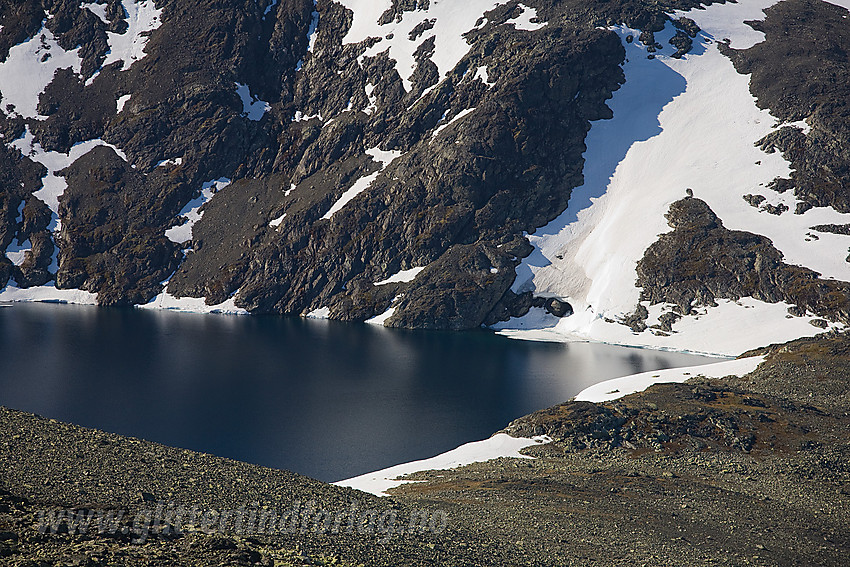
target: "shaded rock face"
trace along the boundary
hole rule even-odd
[[[177,222],[177,215],[205,182],[252,167],[254,161],[274,159],[268,141],[260,125],[243,117],[243,106],[235,91],[235,83],[262,82],[263,91],[253,91],[271,101],[292,99],[291,88],[283,85],[293,75],[298,53],[306,49],[306,34],[313,2],[285,2],[274,19],[263,20],[263,8],[252,0],[208,2],[192,1],[160,2],[162,25],[151,33],[144,57],[122,72],[122,61],[102,68],[108,48],[106,32],[125,33],[128,27],[125,10],[119,1],[103,2],[109,24],[75,1],[5,3],[3,4],[0,56],[5,57],[10,47],[39,33],[45,12],[54,16],[43,21],[64,50],[80,46],[81,74],[61,69],[39,98],[38,111],[46,120],[25,120],[14,114],[0,115],[0,127],[6,140],[18,139],[27,127],[44,150],[65,153],[75,144],[98,137],[125,151],[129,164],[101,147],[90,152],[60,174],[68,183],[58,211],[63,231],[53,237],[60,250],[58,273],[27,278],[13,273],[16,283],[24,287],[54,279],[58,288],[81,288],[96,293],[102,305],[143,303],[162,290],[160,282],[170,277],[182,256],[178,246],[166,239],[163,232]],[[21,243],[34,231],[47,231],[52,213],[31,193],[40,188],[44,167],[4,145],[0,158],[5,200],[0,231],[4,245],[16,234]],[[44,273],[52,258],[43,254],[33,260]],[[157,168],[156,163],[181,156],[180,166]],[[21,199],[27,200],[22,218],[15,215]],[[116,100],[130,95],[119,113]]]
[[[420,273],[411,289],[398,300],[398,312],[390,317],[386,324],[391,327],[446,329],[457,330],[467,328],[470,321],[483,322],[491,309],[508,290],[515,277],[514,269],[518,261],[499,249],[484,242],[474,244],[454,246]]]
[[[462,71],[438,88],[430,103],[418,103],[407,125],[391,135],[398,141],[383,148],[407,152],[380,174],[369,189],[328,220],[317,220],[327,210],[317,206],[304,212],[309,224],[289,215],[273,238],[267,238],[249,267],[238,298],[251,309],[297,312],[320,307],[346,287],[381,280],[401,269],[432,264],[457,243],[471,256],[466,261],[477,264],[475,249],[499,246],[523,231],[544,224],[566,207],[570,188],[581,183],[583,140],[589,125],[585,117],[562,105],[587,92],[586,117],[601,118],[611,115],[603,103],[621,77],[617,64],[622,57],[621,46],[609,34],[583,33],[548,47],[532,40],[520,50],[526,57],[499,64],[498,69],[510,69],[489,92],[480,81],[462,83]],[[431,137],[440,117],[455,104],[475,110],[461,121]],[[498,283],[501,292],[485,294],[492,299],[481,308],[486,315],[512,281]],[[347,186],[317,187],[313,190],[340,195]],[[478,326],[484,317],[464,320],[460,327]],[[458,271],[453,285],[464,288],[464,270]],[[265,277],[274,262],[280,266],[273,280]],[[300,186],[290,196],[294,207],[301,194]],[[592,85],[601,80],[606,86],[599,91]],[[443,267],[458,266],[453,256]],[[203,262],[203,257],[195,254],[189,262]],[[408,139],[421,131],[419,139]],[[446,305],[456,302],[447,296]],[[398,307],[403,312],[408,301]],[[412,287],[424,285],[417,280]]]
[[[136,172],[110,148],[100,146],[79,159],[63,173],[69,184],[60,204],[60,214],[63,220],[58,240],[61,249],[56,283],[60,287],[85,289],[99,292],[99,303],[106,305],[145,303],[159,292],[159,283],[167,278],[179,266],[180,254],[157,227],[167,226],[171,218],[168,202],[158,199],[158,190],[166,174],[156,170],[148,176]]]
[[[818,273],[805,268],[785,264],[780,253],[767,238],[747,232],[728,230],[703,200],[689,197],[672,204],[666,216],[673,231],[660,236],[659,240],[649,247],[637,266],[638,286],[643,287],[641,299],[652,304],[669,303],[676,305],[681,314],[690,314],[693,307],[711,305],[719,298],[736,300],[746,296],[770,303],[784,301],[832,320],[846,322],[850,321],[850,285],[845,282],[820,279]],[[646,320],[647,314],[644,308],[641,319]]]
[[[597,27],[623,22],[651,33],[663,29],[669,11],[699,6],[699,1],[528,1],[546,27],[536,31],[517,30],[509,21],[524,11],[515,0],[499,5],[465,35],[470,52],[443,78],[433,61],[435,22],[425,14],[408,39],[416,44],[414,70],[407,89],[389,55],[362,56],[378,38],[343,45],[354,14],[334,1],[159,0],[161,26],[150,32],[144,57],[127,66],[120,62],[104,67],[110,35],[128,32],[127,13],[118,0],[101,1],[107,21],[74,0],[31,1],[1,5],[0,58],[47,26],[64,50],[80,47],[81,73],[60,69],[37,101],[41,120],[23,119],[9,108],[0,117],[4,140],[17,140],[28,130],[45,151],[66,153],[77,143],[99,138],[124,152],[126,161],[106,146],[94,149],[58,174],[67,182],[56,216],[32,193],[40,189],[46,172],[36,159],[4,144],[0,152],[0,245],[31,240],[34,249],[21,267],[1,260],[0,285],[14,279],[22,287],[55,281],[57,287],[88,289],[107,305],[145,303],[164,288],[179,296],[205,297],[213,305],[235,295],[236,304],[256,313],[302,314],[326,306],[334,319],[363,320],[395,307],[389,326],[465,329],[527,312],[533,298],[510,293],[515,264],[529,251],[522,235],[548,223],[566,208],[572,188],[582,183],[584,140],[591,121],[612,117],[605,102],[621,84],[624,51],[616,35]],[[178,215],[209,180],[234,180],[202,208],[203,216],[194,226],[190,243],[174,243],[164,231],[182,222]],[[380,22],[411,18],[431,5],[426,1],[395,1]],[[367,175],[372,183],[333,215],[327,214],[339,198]],[[373,286],[400,270],[427,266],[413,282]],[[236,85],[256,104],[269,109],[257,120],[247,114]],[[679,20],[681,51],[697,31],[692,22]],[[565,306],[551,306],[550,312],[568,314]],[[375,148],[398,159],[376,158]],[[57,248],[58,272],[49,269]],[[51,234],[56,219],[62,231]]]
[[[746,50],[725,50],[740,73],[751,74],[750,89],[762,108],[769,108],[773,115],[790,122],[805,120],[812,127],[808,135],[796,127],[785,127],[763,139],[761,145],[767,151],[779,150],[791,162],[794,169],[789,179],[776,180],[776,190],[792,190],[800,201],[797,213],[812,207],[831,206],[841,212],[850,212],[850,135],[850,28],[847,24],[847,10],[833,4],[812,0],[785,0],[766,10],[766,20],[748,23],[755,29],[765,34],[765,40]]]
[[[32,162],[5,146],[0,146],[0,183],[4,189],[0,191],[0,245],[5,251],[11,243],[22,245],[29,240],[32,245],[32,250],[21,266],[16,266],[4,256],[0,257],[0,286],[5,286],[11,279],[20,285],[41,285],[53,278],[47,271],[54,250],[53,243],[46,229],[51,217],[50,212],[45,204],[30,194],[41,186],[41,178],[45,171],[43,166]]]

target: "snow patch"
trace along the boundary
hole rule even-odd
[[[614,400],[633,393],[644,391],[652,385],[658,383],[682,383],[693,377],[719,378],[731,375],[740,377],[753,371],[764,361],[765,356],[757,356],[696,366],[667,369],[641,373],[600,382],[581,391],[574,399],[575,401],[602,402]]]
[[[378,286],[393,283],[407,283],[413,280],[421,271],[425,269],[424,267],[416,267],[409,269],[400,271],[389,277],[373,284],[373,285]]]
[[[145,49],[150,32],[161,26],[162,9],[157,9],[153,0],[146,0],[137,3],[132,0],[123,0],[122,5],[126,14],[126,21],[129,27],[124,33],[120,34],[112,32],[107,32],[107,39],[110,49],[107,53],[103,65],[105,67],[119,61],[124,61],[120,70],[127,70],[135,62],[145,57]],[[94,80],[93,76],[89,81]]]
[[[365,323],[375,325],[383,326],[386,321],[395,313],[396,309],[395,307],[390,307],[384,312],[376,316],[366,320]]]
[[[282,215],[274,219],[269,222],[269,226],[276,228],[280,226],[287,215],[287,213],[283,213]]]
[[[26,258],[26,253],[32,251],[32,244],[28,238],[23,244],[10,244],[5,253],[6,257],[11,260],[14,265],[18,266],[22,265]]]
[[[495,85],[495,82],[490,82],[489,78],[488,69],[486,65],[477,67],[473,79],[477,79],[482,81],[486,86],[491,87]]]
[[[183,222],[179,225],[166,230],[165,235],[168,239],[177,244],[182,244],[192,239],[192,229],[195,223],[199,221],[203,216],[204,212],[200,210],[203,206],[213,198],[216,193],[230,184],[231,180],[227,178],[221,178],[216,180],[206,182],[202,186],[201,194],[196,198],[189,202],[180,212],[179,216],[183,218]]]
[[[779,124],[775,128],[789,127],[793,127],[802,130],[803,134],[807,135],[811,132],[811,127],[804,119],[799,121],[791,122]]]
[[[78,74],[81,70],[82,60],[79,55],[79,48],[67,52],[59,45],[51,31],[44,24],[40,31],[27,41],[11,47],[5,61],[0,64],[0,90],[3,112],[10,116],[16,114],[24,118],[47,119],[37,113],[37,107],[40,96],[52,81],[57,70],[62,69],[71,69]],[[12,111],[9,110],[10,105],[14,107]]]
[[[296,111],[294,116],[292,120],[294,122],[303,122],[315,119],[317,119],[320,121],[324,121],[320,112],[314,115],[306,115],[301,111]]]
[[[386,167],[394,160],[402,156],[402,152],[394,150],[387,151],[379,149],[378,147],[376,147],[365,150],[365,153],[371,156],[376,161],[380,163],[382,167]]]
[[[58,289],[53,286],[40,286],[23,289],[19,288],[12,281],[4,289],[0,290],[0,302],[34,302],[63,303],[83,305],[97,305],[97,295],[78,289]]]
[[[311,22],[308,31],[308,52],[312,53],[314,49],[315,45],[316,37],[320,14],[315,8],[311,16]],[[314,9],[316,5],[316,1],[314,0]]]
[[[783,343],[802,337],[814,336],[828,330],[844,330],[843,324],[830,324],[827,329],[820,329],[809,323],[817,317],[810,314],[803,317],[789,317],[787,309],[791,306],[785,303],[766,303],[750,298],[743,298],[738,301],[717,299],[717,307],[705,307],[696,309],[698,315],[685,317],[673,324],[673,333],[664,334],[655,329],[648,329],[641,333],[635,333],[628,327],[608,320],[604,315],[572,298],[566,298],[576,310],[573,315],[559,319],[540,309],[533,309],[524,317],[493,326],[498,333],[510,338],[551,342],[589,341],[725,357],[736,356],[743,352],[774,343]]]
[[[372,114],[378,109],[377,102],[377,97],[372,95],[376,86],[368,82],[364,89],[368,100],[368,104],[366,108],[364,108],[363,112],[368,115]]]
[[[130,100],[131,96],[130,94],[126,94],[119,97],[116,101],[117,113],[121,113],[126,103]]]
[[[107,7],[106,4],[86,3],[82,3],[81,8],[89,10],[91,12],[101,20],[104,24],[108,25],[111,23],[107,17],[106,11]]]
[[[515,18],[507,21],[506,24],[513,24],[517,30],[530,31],[535,31],[544,27],[548,24],[544,22],[539,22],[536,8],[532,8],[524,5],[525,4],[518,4],[518,7],[523,10],[521,14]]]
[[[477,107],[465,109],[460,112],[448,122],[444,124],[437,127],[432,134],[432,139],[436,138],[442,131],[450,126],[456,122],[463,119],[471,113],[475,111]]]
[[[160,161],[156,165],[156,167],[177,166],[182,165],[183,161],[183,157],[174,158]]]
[[[315,8],[312,13],[310,25],[308,29],[308,33],[307,37],[308,41],[308,53],[312,53],[314,49],[315,44],[317,27],[319,22],[319,12]],[[300,59],[297,63],[295,69],[296,72],[300,71],[303,67],[304,60]],[[315,0],[314,1],[314,7],[316,4]]]
[[[435,40],[435,49],[431,59],[438,69],[440,82],[455,67],[468,52],[470,47],[463,35],[476,27],[476,23],[484,14],[502,3],[494,0],[469,0],[463,1],[431,0],[428,9],[401,13],[401,21],[393,21],[383,25],[378,24],[381,15],[392,6],[392,0],[340,0],[341,4],[354,12],[352,25],[343,40],[344,44],[358,43],[369,38],[379,38],[378,42],[366,50],[362,57],[373,57],[385,51],[396,63],[396,68],[402,80],[404,88],[409,92],[412,88],[411,78],[416,66],[414,53],[420,44],[433,36]],[[526,7],[521,16],[512,22],[519,29],[539,29],[543,24],[533,24],[529,21],[536,16],[536,11]],[[423,36],[410,40],[412,30],[426,19],[434,20],[434,26]]]
[[[379,169],[372,173],[361,177],[347,190],[343,194],[321,218],[324,219],[329,219],[355,197],[368,188],[381,173],[382,169]]]
[[[379,169],[372,173],[361,177],[346,191],[343,194],[321,218],[324,219],[329,219],[349,202],[362,192],[369,188],[382,171],[394,160],[401,156],[403,152],[397,151],[384,151],[377,148],[366,149],[366,153],[372,157],[374,161],[378,162],[380,165]]]
[[[243,108],[243,114],[250,120],[257,121],[261,120],[265,113],[272,109],[267,102],[260,100],[255,96],[251,95],[249,87],[244,84],[236,83],[236,91],[242,102]]]
[[[398,479],[416,472],[434,470],[448,470],[475,463],[488,461],[500,458],[516,458],[531,459],[532,457],[520,454],[521,449],[547,443],[552,440],[544,435],[531,438],[515,438],[501,432],[485,440],[468,443],[447,452],[431,458],[402,464],[333,483],[339,486],[350,487],[379,496],[387,496],[387,490],[413,481]]]
[[[154,309],[190,313],[215,314],[248,315],[247,311],[236,306],[235,301],[233,297],[217,305],[207,305],[205,298],[182,297],[178,298],[168,293],[166,286],[163,292],[152,299],[149,303],[135,306],[141,309]]]
[[[330,314],[330,307],[323,307],[322,308],[318,308],[311,311],[305,315],[306,318],[315,319],[328,319]]]

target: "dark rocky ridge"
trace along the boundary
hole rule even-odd
[[[777,180],[776,190],[794,189],[794,193],[803,203],[798,208],[800,213],[808,208],[830,206],[841,212],[850,212],[850,110],[848,103],[850,99],[850,29],[847,24],[847,10],[830,3],[813,0],[785,0],[766,10],[765,21],[749,22],[750,26],[766,35],[765,41],[743,51],[725,49],[740,73],[751,74],[750,89],[762,108],[768,108],[774,116],[789,122],[805,120],[812,130],[807,134],[794,127],[783,128],[760,142],[767,151],[780,150],[794,168],[789,180]]]
[[[5,251],[13,241],[22,244],[36,235],[41,239],[49,235],[45,229],[50,220],[50,212],[46,205],[37,199],[26,197],[33,191],[39,189],[44,171],[44,167],[18,155],[4,145],[0,147],[0,178],[3,189],[0,193],[0,245]],[[5,286],[11,277],[21,281],[31,280],[30,270],[15,266],[3,255],[0,259],[0,286]],[[46,265],[42,260],[33,266],[34,270],[43,269]],[[18,210],[21,210],[21,223],[17,222]]]
[[[38,110],[49,119],[27,123],[45,150],[66,151],[71,145],[98,136],[123,149],[137,170],[118,167],[106,153],[88,157],[90,167],[104,171],[111,168],[106,193],[101,182],[91,184],[92,175],[76,175],[76,184],[65,194],[76,202],[61,204],[63,217],[80,208],[90,213],[86,220],[62,219],[64,225],[73,226],[57,240],[60,250],[57,285],[96,291],[101,304],[122,304],[146,302],[162,289],[159,283],[173,271],[180,250],[163,235],[203,181],[236,174],[247,158],[272,160],[274,155],[256,151],[269,143],[257,124],[242,117],[242,105],[232,85],[243,81],[271,102],[293,98],[282,82],[293,75],[298,53],[304,50],[312,3],[287,2],[274,21],[262,19],[262,8],[254,2],[160,2],[163,24],[151,36],[147,46],[148,56],[122,72],[120,62],[101,70],[90,86],[83,85],[98,69],[106,51],[105,30],[120,31],[125,12],[117,0],[109,0],[106,15],[113,14],[109,27],[75,1],[33,2],[29,3],[56,16],[47,23],[65,49],[88,43],[87,36],[103,37],[102,51],[84,59],[82,77],[60,71],[41,97]],[[31,36],[39,29],[41,19],[4,20],[1,36]],[[21,118],[1,118],[6,139],[18,138],[25,127]],[[165,172],[153,168],[161,159],[183,156],[183,165]],[[109,235],[97,223],[107,218],[130,230]],[[115,100],[123,94],[133,95],[121,113],[116,114]],[[123,200],[127,217],[118,220],[111,206]],[[245,76],[265,81],[263,90]],[[276,49],[261,49],[261,45],[273,45]],[[49,214],[40,228],[48,226]]]
[[[641,299],[652,304],[669,303],[676,305],[680,315],[690,314],[695,306],[714,305],[717,298],[737,300],[744,296],[771,303],[783,301],[799,307],[802,313],[808,311],[835,321],[850,322],[850,283],[822,279],[812,270],[784,263],[782,255],[767,238],[751,233],[726,229],[704,201],[690,196],[672,204],[666,216],[673,231],[662,235],[647,250],[637,266],[638,286],[642,287]],[[642,314],[629,323],[634,327],[647,317],[644,309]]]
[[[317,220],[327,209],[327,202],[304,212],[306,218],[288,215],[278,230],[269,232],[246,268],[236,300],[253,310],[298,313],[333,303],[332,317],[351,318],[343,287],[358,291],[362,298],[370,282],[380,280],[397,270],[435,262],[453,244],[470,245],[478,241],[491,248],[524,229],[542,224],[566,206],[569,186],[578,184],[586,123],[560,110],[561,119],[549,120],[563,101],[571,100],[585,83],[602,80],[601,91],[585,86],[587,114],[595,118],[606,116],[603,101],[621,78],[617,65],[623,56],[616,39],[606,34],[572,31],[549,41],[495,27],[488,42],[479,38],[468,57],[433,94],[406,109],[398,121],[389,119],[431,84],[426,79],[405,96],[399,78],[384,57],[365,61],[365,80],[374,80],[378,109],[370,122],[364,113],[337,119],[330,128],[309,125],[317,139],[312,150],[325,161],[350,159],[372,145],[409,152],[379,176],[371,188],[328,221]],[[345,23],[331,33],[336,22],[333,11],[322,20],[315,54],[305,62],[304,70],[329,67],[348,56],[352,60],[364,48],[338,45]],[[499,85],[490,93],[480,81],[462,81],[464,72],[496,45],[512,41],[519,56],[499,62]],[[340,81],[351,81],[350,74],[328,76],[304,102],[305,113],[335,116],[338,111],[324,93],[346,92]],[[498,293],[481,288],[475,317],[456,313],[450,327],[465,328],[479,324],[507,287],[503,282]],[[464,120],[463,129],[449,128],[433,141],[430,134],[448,108],[453,113],[472,106],[478,110]],[[192,256],[174,282],[177,287],[188,283],[198,290],[195,272],[211,261],[203,252]],[[463,287],[461,273],[442,287],[444,298],[431,298],[430,303],[442,303],[450,313],[464,300],[454,296],[453,287]],[[301,158],[294,181],[311,174],[323,163]],[[430,310],[420,308],[405,319],[413,327]],[[206,254],[215,257],[223,246],[205,242]],[[347,187],[338,185],[314,190],[332,191],[337,198]],[[357,318],[375,315],[367,306],[358,305]],[[560,142],[558,156],[547,149],[555,139]],[[416,304],[409,300],[399,307],[400,313]],[[518,190],[523,184],[536,188],[524,194]],[[207,291],[218,283],[203,284]]]
[[[125,151],[132,168],[107,149],[97,149],[62,173],[70,184],[61,201],[57,286],[95,291],[101,305],[147,303],[172,273],[169,291],[218,303],[234,295],[238,305],[257,313],[301,314],[327,306],[333,319],[364,320],[396,307],[387,325],[463,329],[522,315],[538,298],[510,293],[512,266],[529,251],[516,240],[552,220],[566,207],[572,188],[582,183],[584,140],[591,121],[611,117],[605,102],[622,81],[623,50],[615,35],[593,27],[623,22],[641,29],[646,42],[670,20],[664,12],[695,7],[699,2],[591,2],[538,0],[530,3],[547,26],[532,33],[501,24],[520,13],[517,0],[510,0],[487,14],[487,23],[465,35],[471,51],[439,86],[429,19],[417,28],[417,67],[408,93],[387,55],[357,60],[375,38],[358,45],[341,45],[352,14],[331,0],[318,2],[319,24],[312,53],[306,48],[314,7],[310,0],[283,1],[264,14],[269,2],[172,0],[160,2],[163,25],[151,34],[146,57],[123,72],[119,63],[103,69],[106,31],[121,32],[127,25],[118,0],[106,1],[108,25],[71,0],[46,1],[1,6],[0,52],[34,34],[41,24],[37,5],[55,15],[47,24],[65,49],[84,44],[82,75],[59,71],[38,102],[45,121],[0,116],[0,129],[7,140],[19,137],[27,126],[46,150],[66,151],[80,141],[100,137]],[[751,88],[761,104],[786,121],[809,117],[812,133],[785,127],[761,142],[765,150],[781,149],[797,168],[790,180],[776,179],[773,189],[795,191],[805,207],[830,205],[846,211],[847,135],[843,114],[847,38],[842,9],[820,2],[788,0],[769,10],[766,22],[750,24],[766,32],[768,41],[743,52],[726,49],[740,72],[754,73]],[[51,280],[50,211],[31,193],[38,189],[42,167],[4,146],[0,200],[0,244],[30,240],[35,248],[21,267],[0,259],[0,284],[37,285]],[[808,271],[783,269],[784,292],[771,283],[722,284],[691,257],[689,273],[666,274],[667,291],[644,291],[650,301],[675,301],[685,313],[690,303],[711,304],[714,297],[790,299],[830,319],[844,318],[840,285],[819,281]],[[206,206],[191,243],[174,244],[163,235],[204,181],[225,177],[235,180]],[[361,194],[329,220],[320,217],[357,179],[380,168],[364,151],[376,147],[403,153]],[[272,108],[258,123],[244,117],[234,83],[244,83]],[[432,265],[412,283],[372,286],[400,269]],[[673,49],[684,54],[698,30],[690,20],[680,19]],[[382,20],[413,16],[426,2],[395,2]],[[493,88],[466,73],[486,64]],[[806,74],[807,81],[790,81],[785,61]],[[439,126],[472,107],[476,110],[432,137]],[[155,168],[160,160],[182,156],[182,164]],[[114,101],[123,94],[131,97],[119,114]],[[279,227],[268,223],[286,213]]]
[[[44,11],[55,15],[47,24],[64,49],[84,45],[82,73],[58,72],[38,104],[45,121],[0,116],[0,128],[7,140],[18,138],[27,126],[45,150],[66,151],[75,143],[98,137],[124,150],[133,169],[107,150],[94,151],[62,173],[70,184],[61,201],[57,285],[95,291],[102,305],[148,302],[182,261],[168,288],[175,295],[203,296],[215,304],[236,293],[237,304],[255,312],[302,313],[327,305],[336,319],[361,320],[383,312],[396,295],[404,295],[389,325],[468,328],[524,312],[532,298],[516,298],[509,291],[512,258],[494,251],[553,219],[566,207],[571,188],[582,182],[584,139],[591,120],[611,117],[605,102],[622,81],[623,51],[615,35],[593,27],[621,22],[657,32],[669,18],[663,12],[697,6],[692,0],[659,3],[637,0],[614,3],[540,0],[528,2],[549,25],[536,32],[518,31],[502,23],[519,14],[518,1],[510,0],[487,15],[488,23],[466,35],[471,50],[444,82],[420,98],[437,80],[428,21],[419,30],[418,64],[410,93],[405,92],[393,63],[384,55],[356,61],[372,39],[360,45],[341,45],[352,14],[335,2],[320,0],[315,49],[306,51],[314,7],[309,0],[276,3],[245,0],[160,0],[162,25],[151,33],[144,58],[122,72],[120,62],[100,70],[106,51],[106,31],[121,32],[128,26],[118,0],[105,1],[108,25],[73,0],[33,1],[1,4],[0,55],[38,31]],[[38,233],[39,244],[25,266],[0,265],[0,284],[12,277],[24,287],[49,280],[49,213],[31,193],[39,188],[37,164],[4,148],[0,232],[4,243]],[[187,259],[163,234],[203,182],[223,176],[235,181],[206,206]],[[436,281],[419,280],[380,290],[370,284],[399,270],[440,261],[442,266],[479,266],[481,251],[499,260],[499,275],[452,268]],[[406,153],[379,175],[373,186],[329,220],[319,219],[355,179],[377,167],[363,152],[375,146]],[[259,123],[245,118],[233,83],[247,83],[251,93],[272,107]],[[484,64],[496,86],[490,88],[464,73]],[[470,107],[477,110],[431,139],[436,127]],[[421,8],[416,2],[395,2],[385,19]],[[158,161],[182,156],[182,164],[156,168]],[[131,97],[119,114],[114,101],[123,94]],[[293,122],[296,112],[322,117]],[[279,228],[267,224],[284,213],[288,214]],[[23,222],[15,215],[22,199],[26,204]],[[374,109],[364,87],[373,85]]]

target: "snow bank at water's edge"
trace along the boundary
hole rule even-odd
[[[483,462],[499,458],[532,458],[518,453],[521,449],[551,441],[548,437],[542,436],[531,438],[517,438],[501,433],[484,440],[465,444],[455,449],[431,458],[402,464],[337,482],[336,485],[354,488],[380,496],[385,495],[387,490],[414,481],[398,480],[398,477],[421,471],[451,469],[478,462]]]

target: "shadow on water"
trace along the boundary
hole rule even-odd
[[[18,304],[0,311],[0,404],[61,420],[305,474],[324,480],[337,480],[406,461],[428,457],[469,441],[485,438],[519,416],[567,400],[588,385],[609,378],[652,369],[698,364],[707,358],[594,344],[551,344],[514,341],[486,332],[453,333],[397,331],[367,325],[273,317],[210,316],[61,305]]]

